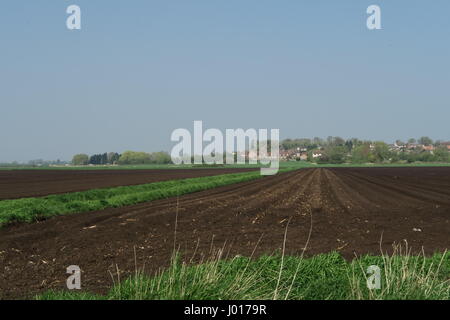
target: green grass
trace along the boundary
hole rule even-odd
[[[141,185],[96,189],[86,191],[52,195],[41,197],[14,199],[0,201],[0,227],[15,222],[32,222],[46,219],[53,216],[81,212],[94,211],[109,208],[114,208],[186,194],[205,190],[236,183],[262,178],[259,170],[257,171],[220,175],[186,179],[182,179],[151,183]],[[287,168],[279,171],[288,171],[296,168]]]
[[[318,255],[305,259],[300,257],[276,255],[272,256],[263,256],[257,259],[239,257],[223,260],[220,251],[212,259],[197,265],[188,265],[181,262],[178,256],[173,257],[171,266],[166,270],[152,277],[144,275],[139,271],[133,276],[121,282],[117,279],[109,293],[103,296],[78,291],[49,291],[35,298],[41,300],[83,300],[87,299],[130,300],[215,300],[223,299],[236,300],[258,299],[293,300],[346,300],[387,299],[391,300],[426,299],[450,300],[450,282],[449,278],[450,262],[450,253],[436,253],[433,257],[414,256],[397,252],[390,256],[363,256],[350,262],[345,260],[336,252]],[[367,276],[365,271],[369,265],[378,265],[381,270],[381,288],[369,290],[367,286]]]

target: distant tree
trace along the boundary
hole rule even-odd
[[[291,147],[292,143],[292,139],[283,139],[285,140],[281,141],[280,146],[285,150],[289,150]]]
[[[426,136],[422,137],[418,140],[419,144],[422,144],[428,146],[433,144],[433,140],[430,138]]]
[[[392,152],[390,156],[390,162],[392,163],[396,163],[400,161],[401,160],[400,155],[400,153],[398,152]]]
[[[361,144],[355,147],[352,152],[352,162],[355,163],[365,163],[369,162],[370,148],[370,144],[366,143],[367,144]]]
[[[337,164],[345,162],[346,158],[346,156],[348,152],[345,146],[327,146],[324,151],[319,161],[321,163],[330,163]]]
[[[324,144],[322,139],[319,137],[314,137],[312,143],[313,141],[313,144],[317,147],[322,146]]]
[[[444,162],[450,162],[450,152],[449,152],[447,147],[445,146],[441,146],[443,147],[438,147],[434,152],[435,161]]]
[[[408,141],[409,144],[415,144],[417,142],[416,139],[412,138],[411,137]]]
[[[93,154],[95,155],[90,156],[89,160],[89,164],[96,165],[100,164],[100,161],[101,155],[97,154]]]
[[[346,142],[347,141],[340,137],[338,137],[328,136],[326,140],[326,145],[329,146],[341,146],[345,145]]]
[[[87,165],[89,162],[89,156],[86,154],[77,154],[73,156],[72,163],[74,165]]]
[[[346,139],[345,145],[347,149],[347,151],[351,152],[351,151],[353,148],[353,140],[351,139],[347,140]]]
[[[359,146],[365,143],[363,141],[358,139],[359,138],[351,138],[352,146],[353,148],[357,146]]]
[[[120,155],[118,153],[114,152],[109,152],[107,155],[107,163],[109,164],[113,164],[117,163],[120,157]]]
[[[150,154],[144,152],[126,151],[120,156],[120,157],[118,161],[119,164],[146,164],[150,163]]]
[[[341,146],[345,145],[345,141],[346,142],[343,138],[339,137],[334,137],[333,142],[333,144],[337,146]]]
[[[374,146],[375,146],[373,151],[372,152],[376,163],[377,162],[382,162],[388,160],[390,157],[390,153],[388,145],[386,143],[379,141],[377,142],[375,142]]]
[[[300,139],[294,139],[296,140],[290,139],[286,139],[282,141],[281,140],[280,146],[282,149],[287,150],[299,148],[303,148],[310,149],[317,146],[314,146],[314,142],[310,141],[312,140],[307,138],[302,138]],[[269,139],[266,145],[267,146],[267,150],[270,150],[271,145],[271,141]]]
[[[166,152],[162,152],[155,152],[150,154],[150,163],[159,164],[167,164],[171,163],[171,156]]]
[[[108,163],[107,153],[103,153],[101,156],[101,164],[105,165],[106,164]]]
[[[326,144],[328,145],[332,145],[333,143],[333,137],[332,136],[328,136],[326,140]]]
[[[428,162],[436,161],[435,160],[435,155],[429,152],[422,152],[418,153],[417,161]]]

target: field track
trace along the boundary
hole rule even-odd
[[[100,188],[135,185],[175,179],[182,179],[250,171],[257,169],[234,168],[219,168],[207,169],[199,168],[197,169],[180,169],[122,170],[118,169],[112,170],[0,170],[0,200],[5,199],[11,199],[29,197],[34,197],[87,190]]]
[[[401,243],[404,239],[416,252],[424,248],[426,254],[450,249],[450,168],[360,168],[304,169],[248,182],[227,186],[174,198],[108,210],[57,217],[40,223],[10,226],[0,230],[0,298],[15,298],[27,296],[50,289],[64,289],[66,278],[66,266],[79,265],[82,270],[82,285],[84,290],[103,293],[114,284],[110,272],[117,283],[117,269],[122,280],[139,268],[145,267],[145,271],[150,273],[167,266],[174,247],[176,219],[176,245],[188,261],[192,256],[196,262],[213,247],[226,247],[230,257],[238,254],[251,255],[256,246],[255,254],[272,253],[282,247],[285,230],[288,223],[286,249],[286,254],[301,254],[311,230],[311,235],[305,255],[309,255],[337,250],[347,258],[366,253],[379,254],[381,237],[383,250],[391,249],[393,243]]]

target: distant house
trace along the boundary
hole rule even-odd
[[[299,159],[302,161],[306,161],[308,160],[308,156],[307,152],[302,152],[300,155]]]
[[[313,151],[312,154],[313,159],[319,158],[322,157],[323,153],[321,151],[317,150],[318,151]]]
[[[289,159],[288,158],[288,153],[283,150],[281,150],[280,153],[280,159],[285,160]]]
[[[292,149],[284,150],[280,150],[280,158],[283,160],[293,160],[291,161],[299,160],[306,161],[308,158],[307,148],[292,148]]]
[[[388,146],[390,151],[398,152],[405,151],[407,149],[407,145],[404,145],[395,143],[393,144],[389,144]]]
[[[258,152],[255,150],[250,150],[246,155],[248,160],[250,161],[254,161],[258,160]]]
[[[296,160],[297,154],[298,153],[297,149],[289,149],[287,150],[281,150],[280,153],[280,158],[284,160]]]
[[[420,147],[421,147],[421,145],[414,143],[408,143],[406,147],[407,147],[408,150],[414,150]]]
[[[447,147],[447,148],[450,152],[450,142],[444,142],[442,143],[441,144],[441,145]]]
[[[291,149],[289,150],[281,150],[280,153],[280,158],[283,160],[292,160],[294,156],[295,152]]]
[[[426,146],[428,145],[423,145],[422,148],[422,150],[432,152],[436,149],[435,148],[433,145],[430,145]]]

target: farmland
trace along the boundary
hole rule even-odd
[[[407,244],[415,255],[423,251],[428,257],[437,252],[443,252],[450,247],[450,167],[333,168],[329,167],[286,171],[275,176],[254,179],[170,198],[52,218],[38,223],[13,225],[0,229],[0,269],[4,271],[0,278],[1,298],[28,297],[51,289],[63,290],[66,278],[65,268],[70,265],[79,265],[83,272],[83,291],[95,294],[106,294],[113,285],[112,279],[125,279],[142,268],[148,276],[169,267],[174,251],[180,251],[182,261],[194,263],[204,261],[217,247],[225,250],[224,259],[239,256],[256,257],[283,252],[286,256],[315,258],[318,254],[334,252],[348,261],[365,254],[378,255],[382,252],[392,252],[394,244]],[[336,261],[332,254],[323,261]]]
[[[153,182],[209,176],[230,173],[246,172],[252,170],[251,168],[236,168],[226,169],[216,168],[214,169],[180,169],[176,170],[170,169],[150,169],[134,170],[130,169],[126,170],[122,169],[110,170],[87,170],[83,169],[73,170],[0,170],[0,200],[5,199],[9,199],[41,196],[87,190],[101,188],[144,184]]]
[[[43,197],[36,197],[6,200],[0,201],[0,227],[13,223],[19,222],[34,222],[44,220],[54,216],[126,206],[155,200],[169,198],[231,184],[258,179],[262,177],[258,171],[245,172],[184,179],[177,179],[138,185],[97,189],[93,189],[85,191],[50,195]]]

